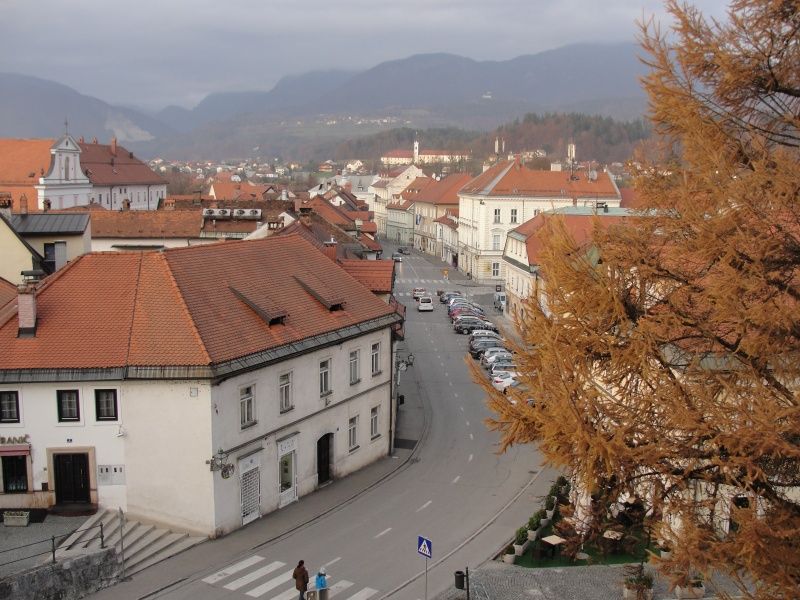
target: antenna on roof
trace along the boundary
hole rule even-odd
[[[69,135],[68,130],[68,119],[65,115],[64,128],[65,126],[65,135]]]

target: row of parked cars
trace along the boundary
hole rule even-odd
[[[440,302],[445,304],[455,332],[469,335],[468,350],[472,358],[480,360],[482,365],[491,379],[493,387],[499,390],[504,390],[515,382],[516,370],[512,353],[504,344],[504,340],[498,332],[496,327],[486,316],[482,307],[478,304],[467,299],[458,290],[440,294]]]

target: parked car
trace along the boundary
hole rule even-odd
[[[506,304],[506,296],[505,292],[494,292],[493,302],[494,308],[499,311],[504,312]]]
[[[408,255],[411,253],[409,249],[405,247],[399,247],[397,251],[398,253]]]
[[[477,311],[484,312],[482,308],[478,305],[473,303],[465,302],[457,302],[459,303],[448,304],[448,312],[449,314],[454,311],[466,309],[473,309]]]
[[[495,361],[489,369],[489,374],[491,378],[497,373],[503,371],[509,371],[516,372],[517,366],[513,363],[509,361]]]
[[[470,341],[479,338],[489,337],[497,339],[501,339],[500,334],[495,331],[491,330],[474,330],[470,336]]]
[[[415,300],[419,300],[422,296],[428,295],[427,291],[425,288],[419,287],[415,287],[412,291],[412,296]]]
[[[417,308],[419,312],[428,311],[434,311],[434,306],[432,298],[429,296],[420,296],[419,301]]]
[[[453,324],[454,330],[459,333],[466,334],[476,329],[486,329],[486,322],[479,318],[474,316],[463,316],[456,319]]]
[[[481,363],[484,368],[488,369],[492,363],[498,360],[512,360],[512,353],[503,347],[500,347],[491,352],[485,352],[481,358]]]
[[[492,385],[496,390],[503,391],[514,382],[516,381],[515,377],[517,373],[509,371],[501,371],[493,376],[492,381]]]
[[[502,347],[500,340],[484,339],[485,340],[480,340],[470,344],[469,351],[470,355],[474,358],[477,359],[481,356],[483,352],[491,348]]]
[[[440,296],[440,303],[448,303],[452,298],[459,297],[463,297],[463,294],[459,291],[447,291]]]
[[[403,260],[403,258],[401,254],[397,252],[396,252],[391,255],[392,260],[394,260],[396,262],[402,262]]]
[[[475,310],[471,308],[465,308],[461,309],[458,309],[449,314],[451,321],[455,321],[458,317],[465,316],[473,316],[485,320],[486,316],[485,314],[478,310]]]

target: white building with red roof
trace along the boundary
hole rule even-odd
[[[12,192],[15,210],[20,210],[23,194],[28,203],[27,210],[62,209],[95,203],[112,210],[118,210],[124,205],[136,210],[154,210],[166,195],[166,181],[113,138],[109,144],[99,144],[95,138],[90,144],[66,134],[57,140],[49,139],[28,140],[20,139],[0,139],[0,191]]]
[[[612,177],[607,172],[581,171],[549,171],[528,169],[519,157],[500,162],[466,184],[459,192],[459,212],[458,223],[459,251],[458,264],[460,270],[481,281],[502,282],[505,277],[505,268],[502,256],[508,232],[542,212],[570,206],[587,207],[620,207],[621,195]]]
[[[419,141],[415,140],[412,150],[400,149],[395,149],[387,152],[381,157],[381,161],[384,165],[389,166],[431,164],[439,164],[443,163],[447,164],[466,161],[471,158],[471,154],[466,151],[456,151],[433,149],[421,149]]]
[[[0,436],[9,441],[1,449],[0,508],[15,508],[81,505],[124,510],[130,518],[212,537],[232,531],[388,454],[390,450],[395,410],[392,393],[392,331],[402,320],[397,311],[298,234],[150,252],[91,253],[81,256],[38,285],[28,285],[12,296],[5,284],[0,316]]]

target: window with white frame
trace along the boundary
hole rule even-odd
[[[493,234],[492,237],[492,250],[499,250],[501,249],[500,244],[501,246],[501,235],[499,234]]]
[[[501,221],[501,209],[499,208],[495,208],[493,213],[494,217],[493,222],[496,223],[500,223]]]
[[[80,421],[80,417],[79,394],[78,390],[57,390],[57,409],[59,422],[67,422]]]
[[[379,427],[379,406],[371,407],[370,418],[370,434],[373,439],[380,436]]]
[[[348,434],[348,443],[350,451],[355,450],[358,446],[358,415],[349,419]]]
[[[240,423],[241,429],[255,424],[255,415],[254,410],[255,406],[254,391],[254,386],[251,385],[240,388]]]
[[[320,397],[331,393],[330,371],[331,365],[331,359],[327,359],[320,362],[319,377],[319,387]]]
[[[493,277],[499,277],[500,273],[500,263],[498,262],[493,262],[491,268]]]
[[[349,367],[350,385],[356,385],[360,380],[360,350],[352,350],[349,355]]]
[[[510,210],[510,222],[513,223],[517,223],[517,219],[518,209],[515,208]]]
[[[291,410],[293,407],[292,392],[292,373],[290,372],[279,375],[279,393],[280,405],[279,409],[281,413]]]
[[[95,389],[95,398],[96,420],[101,421],[118,421],[117,392],[115,389]]]
[[[376,375],[381,372],[380,365],[380,342],[372,343],[371,350],[371,371],[372,375]]]
[[[17,391],[0,391],[0,423],[20,423],[19,396]]]

